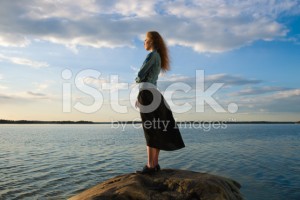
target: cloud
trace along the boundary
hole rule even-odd
[[[0,90],[4,90],[8,88],[7,87],[0,84]],[[1,73],[0,76],[0,82],[3,78],[3,75]]]
[[[26,58],[18,57],[14,57],[6,56],[2,54],[0,54],[0,61],[7,61],[11,63],[19,65],[23,65],[28,66],[34,68],[42,68],[50,66],[45,62],[41,62],[32,60]]]
[[[300,112],[300,108],[299,104],[300,100],[300,89],[292,89],[283,91],[278,91],[271,93],[272,94],[267,93],[264,95],[247,96],[243,96],[234,100],[238,104],[240,113],[241,112],[270,112],[268,113],[277,112],[291,112],[295,113]]]
[[[49,85],[45,83],[41,83],[43,84],[40,84],[36,87],[38,87],[38,90],[43,90],[47,88],[48,88]]]
[[[38,92],[42,92],[49,88],[51,86],[56,82],[52,80],[45,80],[42,82],[34,82],[32,83],[35,89],[34,90]]]
[[[0,103],[3,104],[13,104],[11,105],[17,104],[32,103],[36,103],[37,101],[50,100],[54,100],[59,99],[55,96],[50,94],[41,93],[39,92],[28,91],[26,92],[22,92],[7,94],[1,94],[0,92]]]
[[[280,100],[278,100],[276,99],[268,104],[267,103],[264,107],[267,112],[278,112],[287,113],[287,112],[299,114],[300,112],[300,106],[299,104],[300,100],[300,96],[298,95],[299,96],[294,96]]]
[[[285,87],[273,86],[264,86],[260,87],[258,86],[252,87],[252,85],[257,85],[263,82],[262,80],[249,79],[249,78],[236,75],[224,74],[205,75],[205,84],[208,88],[212,83],[225,83],[225,85],[212,96],[224,109],[231,103],[237,104],[239,108],[238,113],[259,113],[263,112],[268,113],[276,113],[290,112],[295,113],[300,112],[300,108],[299,104],[300,100],[300,89],[294,89]],[[178,85],[177,86],[174,91],[168,91],[173,94],[172,96],[172,100],[177,103],[190,103],[194,106],[196,97],[195,94],[195,77],[186,76],[179,74],[172,74],[161,77],[158,83],[159,89],[163,92],[174,83],[183,83],[190,86],[191,90],[187,92],[182,91]],[[249,88],[241,90],[240,91],[239,86],[247,85]],[[226,89],[226,86],[231,86],[230,89]]]
[[[300,97],[300,89],[293,89],[295,90],[281,91],[269,97],[273,98],[271,99],[283,99],[293,97]]]
[[[160,76],[160,80],[158,81],[165,82],[178,82],[182,81],[185,82],[191,79],[191,77],[179,74],[162,74],[161,72]]]
[[[238,75],[233,75],[222,73],[224,74],[219,74],[205,75],[204,77],[204,81],[205,87],[209,87],[211,85],[215,83],[224,83],[224,86],[228,87],[229,86],[236,86],[249,85],[258,84],[264,81],[261,80],[253,79],[246,78]],[[192,88],[196,88],[196,77],[187,76],[178,74],[171,74],[169,75],[161,76],[160,80],[158,81],[158,85],[163,89],[164,89],[175,83],[184,83],[188,85]]]
[[[29,91],[27,93],[32,96],[39,97],[46,97],[46,94],[33,92]]]
[[[262,80],[253,79],[245,78],[241,76],[237,75],[223,74],[216,74],[212,75],[208,75],[204,80],[210,83],[223,83],[228,86],[232,86],[235,85],[235,86],[251,84],[257,84],[262,82]]]
[[[102,77],[97,79],[93,77],[81,77],[80,76],[79,81],[83,81],[84,84],[88,85],[97,89],[101,91],[106,91],[110,90],[111,92],[115,92],[119,90],[129,89],[129,84],[120,80],[119,80],[118,76],[109,76],[111,77],[102,78]]]
[[[61,99],[60,94],[59,96],[51,94],[50,92],[46,90],[52,82],[52,81],[47,80],[42,83],[34,82],[32,83],[34,86],[32,90],[25,91],[19,92],[12,92],[8,90],[5,90],[5,93],[0,94],[0,103],[5,104],[16,104],[31,103],[35,103],[38,101],[51,100],[49,101]],[[7,87],[3,87],[2,89],[0,84],[0,90],[3,89],[7,89]]]
[[[24,35],[16,34],[5,33],[1,32],[0,39],[0,45],[6,47],[24,47],[29,45],[30,43],[30,42]]]
[[[0,90],[5,90],[9,88],[0,84]]]
[[[251,88],[247,88],[231,94],[233,96],[252,95],[257,95],[269,93],[274,92],[289,90],[291,90],[291,88],[281,87],[263,86],[265,87],[257,87]]]
[[[7,95],[0,94],[0,100],[8,100],[13,98]]]
[[[204,80],[204,84],[205,86],[204,91],[201,91],[197,94],[202,94],[202,92],[206,92],[213,84],[218,83],[223,83],[223,85],[215,91],[212,95],[215,100],[225,109],[230,103],[241,103],[241,105],[245,106],[249,105],[249,102],[244,102],[229,93],[233,90],[239,90],[239,87],[243,85],[256,85],[264,81],[261,80],[251,79],[237,75],[225,74],[213,74],[211,75],[205,75]],[[196,87],[196,77],[187,76],[180,74],[172,74],[170,75],[166,75],[162,76],[158,82],[158,87],[164,94],[164,95],[168,96],[167,101],[171,97],[175,101],[180,103],[184,103],[188,102],[195,105],[196,101],[196,89],[201,89]]]
[[[299,105],[300,99],[300,89],[293,89],[295,90],[284,91],[278,92],[268,97],[269,102],[267,102],[264,106],[265,109],[270,112],[288,112],[299,113],[300,111],[300,103]]]
[[[130,66],[130,69],[136,74],[139,72],[140,68],[132,66]]]
[[[23,0],[22,3],[17,1],[0,1],[0,46],[15,46],[23,47],[29,45],[35,39],[43,40],[64,45],[76,51],[76,46],[89,46],[97,48],[106,47],[112,48],[128,46],[133,48],[135,39],[143,37],[146,31],[154,29],[160,31],[170,45],[179,45],[188,47],[200,52],[222,52],[248,45],[257,40],[271,40],[283,38],[287,35],[288,28],[277,19],[283,16],[300,14],[300,2],[295,0],[277,1],[264,1],[254,0],[233,1],[219,0],[185,1],[181,0],[167,1],[137,1],[133,0],[125,1],[93,1],[79,0],[75,2],[70,0],[60,1]]]

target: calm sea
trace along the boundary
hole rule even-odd
[[[113,127],[109,124],[102,124],[98,125],[0,125],[0,199],[65,199],[114,176],[132,172],[143,167],[146,161],[145,141],[141,127],[128,124],[124,127]],[[212,127],[208,132],[208,127],[181,127],[182,135],[186,145],[184,149],[171,152],[162,151],[160,157],[160,164],[162,168],[173,168],[211,173],[232,178],[241,183],[242,187],[241,191],[246,199],[253,200],[293,200],[300,199],[300,125],[288,124],[232,124],[225,127]]]

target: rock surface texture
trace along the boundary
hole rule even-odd
[[[243,198],[239,190],[241,186],[236,181],[223,177],[209,174],[190,171],[169,169],[164,169],[151,175],[145,175],[133,173],[117,176],[95,186],[77,195],[70,198],[69,200],[144,200],[219,200],[242,200]]]

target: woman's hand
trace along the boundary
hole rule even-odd
[[[140,106],[140,104],[138,100],[136,100],[135,105],[136,108],[139,108]]]

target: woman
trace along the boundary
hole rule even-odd
[[[170,69],[168,51],[163,39],[158,32],[153,31],[147,32],[143,47],[150,52],[146,58],[135,80],[139,85],[139,92],[135,107],[139,107],[143,126],[144,134],[146,139],[148,160],[147,164],[141,171],[137,171],[138,173],[147,174],[161,170],[160,169],[158,159],[160,150],[173,151],[185,147],[184,143],[169,106],[162,95],[156,88],[158,76],[161,70],[165,72]]]

